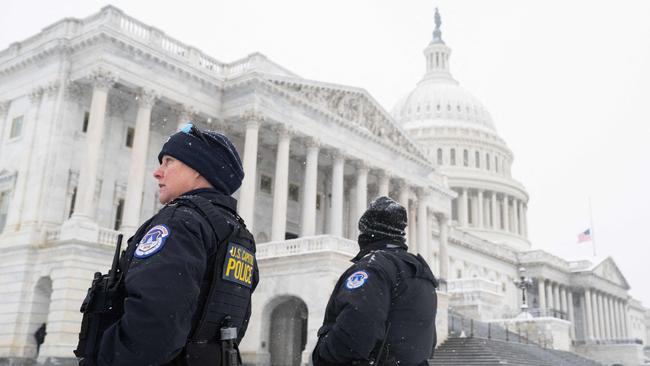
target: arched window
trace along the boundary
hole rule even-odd
[[[456,153],[454,148],[452,148],[450,152],[450,165],[456,165]]]
[[[491,169],[490,166],[490,155],[488,152],[486,155],[486,169],[489,171]]]
[[[464,149],[463,154],[463,166],[467,167],[469,164],[469,153],[467,149]]]
[[[439,165],[443,165],[443,150],[440,148],[438,148],[437,151],[437,164]]]
[[[475,166],[476,168],[480,168],[480,153],[481,152],[477,151],[475,153]]]
[[[495,166],[495,172],[499,173],[499,161],[497,156],[496,155],[494,160]]]

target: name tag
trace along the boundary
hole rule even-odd
[[[229,243],[223,267],[223,272],[222,279],[234,282],[247,287],[252,288],[252,279],[255,257],[252,252],[239,244]]]

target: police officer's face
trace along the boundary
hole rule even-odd
[[[154,178],[158,181],[159,189],[159,201],[164,204],[170,201],[184,193],[196,188],[197,182],[201,177],[199,173],[182,162],[170,156],[166,155],[162,158],[162,163],[153,173]]]

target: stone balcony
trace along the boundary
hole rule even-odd
[[[450,307],[467,317],[480,320],[501,317],[503,298],[504,297],[500,283],[481,278],[473,278],[469,279],[464,279],[448,280],[447,289],[450,296]]]

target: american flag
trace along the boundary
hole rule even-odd
[[[588,241],[592,241],[591,231],[590,229],[586,229],[585,231],[578,234],[578,243],[586,242]]]

